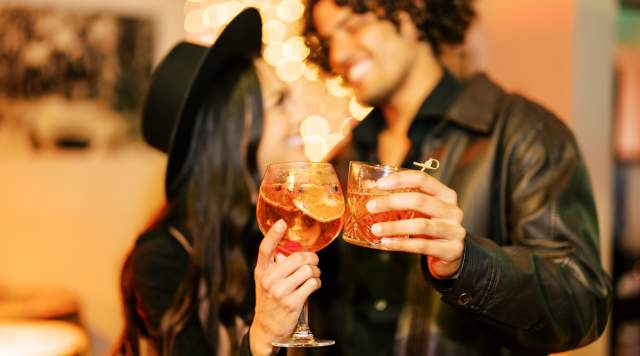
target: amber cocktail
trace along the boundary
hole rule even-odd
[[[324,163],[285,163],[270,166],[261,185],[257,208],[257,220],[261,231],[265,234],[275,222],[282,218],[288,225],[286,236],[282,239],[278,248],[280,252],[286,255],[299,251],[308,252],[315,252],[325,247],[335,239],[342,229],[345,206],[343,193],[332,166]]]
[[[376,223],[409,219],[423,217],[420,213],[410,210],[391,211],[387,212],[372,214],[366,209],[367,202],[372,199],[398,192],[417,191],[416,189],[382,190],[377,187],[377,180],[393,173],[401,171],[401,168],[371,164],[362,162],[350,162],[347,193],[347,211],[345,215],[345,224],[343,238],[346,242],[365,247],[377,249],[385,249],[380,243],[381,237],[376,236],[371,230],[371,226]],[[399,238],[405,238],[409,236],[392,236]]]

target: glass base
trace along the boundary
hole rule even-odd
[[[384,250],[387,251],[388,249],[383,246],[378,242],[374,242],[366,241],[361,239],[357,239],[349,237],[350,236],[343,235],[342,237],[344,241],[357,246],[363,247],[380,250]]]
[[[335,340],[327,340],[311,338],[310,339],[298,338],[293,338],[293,337],[289,339],[281,342],[272,342],[272,345],[278,347],[295,348],[318,347],[330,346],[335,344]]]
[[[308,301],[305,301],[304,305],[298,319],[298,322],[295,330],[289,339],[280,342],[276,341],[272,342],[272,345],[277,347],[300,348],[330,346],[335,344],[335,341],[331,340],[315,339],[313,334],[308,326]]]
[[[330,346],[335,344],[335,340],[330,340],[316,339],[308,328],[302,328],[297,331],[287,340],[280,342],[272,342],[272,345],[277,347],[298,348],[313,347],[317,347]]]

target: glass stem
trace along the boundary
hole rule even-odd
[[[313,335],[308,325],[308,301],[305,301],[301,314],[300,314],[296,328],[292,336],[295,339],[313,339]]]

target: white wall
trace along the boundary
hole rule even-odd
[[[588,166],[594,190],[599,217],[601,240],[601,253],[605,266],[611,271],[613,201],[612,192],[613,159],[611,138],[613,110],[613,62],[616,39],[616,25],[618,2],[614,0],[578,0],[577,5],[577,20],[573,72],[573,92],[572,121],[574,130]],[[608,332],[594,344],[571,354],[577,356],[599,356],[608,354]]]

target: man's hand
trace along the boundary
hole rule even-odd
[[[320,288],[320,271],[317,265],[319,261],[316,253],[306,252],[293,253],[287,257],[280,254],[276,255],[277,246],[281,238],[285,235],[287,226],[283,220],[279,220],[272,227],[264,238],[260,245],[256,268],[254,274],[256,289],[256,298],[255,315],[250,328],[250,347],[253,355],[271,355],[272,351],[271,341],[283,341],[290,336],[296,325],[304,304],[311,293]]]
[[[374,213],[403,210],[412,210],[424,215],[426,217],[390,222],[377,223],[372,226],[372,232],[380,237],[408,235],[412,238],[383,238],[380,243],[388,250],[428,255],[428,266],[431,273],[436,279],[447,279],[455,275],[460,266],[463,254],[466,231],[462,226],[463,213],[457,204],[457,193],[428,174],[418,171],[402,171],[380,179],[377,183],[378,188],[385,190],[408,189],[416,189],[420,192],[400,192],[370,200],[366,206],[369,212]]]

